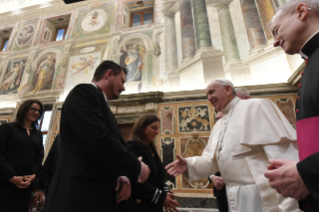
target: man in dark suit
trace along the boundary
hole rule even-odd
[[[126,77],[126,70],[115,63],[110,61],[103,61],[96,70],[92,84],[82,84],[78,85],[70,92],[63,105],[61,116],[60,134],[61,140],[57,169],[52,181],[51,186],[46,199],[45,212],[73,212],[104,211],[111,212],[116,211],[117,203],[129,197],[131,189],[130,182],[144,182],[149,175],[149,168],[131,153],[127,152],[124,148],[124,140],[116,121],[106,101],[118,98],[121,92],[125,90],[124,85]]]

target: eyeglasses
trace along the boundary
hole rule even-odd
[[[41,113],[41,109],[37,109],[32,107],[30,107],[30,111],[31,109],[34,113],[35,112]]]

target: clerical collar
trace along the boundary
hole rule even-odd
[[[103,95],[106,102],[108,102],[107,98],[105,94],[101,88],[96,85],[96,84],[92,82],[91,84],[100,91]]]
[[[240,99],[236,96],[232,101],[231,99],[231,102],[222,110],[223,114],[227,114],[230,110],[234,108]]]
[[[319,46],[319,31],[318,31],[312,35],[305,43],[301,49],[299,54],[300,54],[303,59],[308,60],[311,55]]]

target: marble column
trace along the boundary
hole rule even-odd
[[[181,36],[183,60],[192,59],[196,51],[195,38],[193,20],[191,3],[190,0],[180,0],[180,10],[181,30]]]
[[[206,4],[206,0],[192,0],[194,13],[196,36],[196,40],[197,50],[198,50],[204,47],[210,47],[212,46],[212,42],[209,28],[210,30],[208,19]]]
[[[241,7],[245,24],[249,42],[250,43],[251,51],[261,46],[266,44],[266,40],[262,25],[257,9],[256,5],[254,1],[255,0],[240,0]]]
[[[278,6],[280,7],[284,5],[285,3],[286,5],[286,0],[277,0]]]
[[[166,52],[166,73],[169,74],[173,72],[178,66],[177,49],[176,31],[175,24],[175,13],[171,12],[167,12],[163,15],[165,15],[165,36],[166,48],[165,46]]]
[[[271,0],[255,0],[259,14],[262,24],[263,28],[266,38],[266,40],[269,40],[273,38],[269,27],[269,23],[273,17],[274,17],[275,13]]]
[[[237,60],[240,60],[238,48],[236,39],[233,25],[229,9],[229,4],[230,4],[232,0],[231,0],[224,4],[214,5],[217,9],[218,13],[221,32],[224,51],[225,52],[225,56],[226,62]]]

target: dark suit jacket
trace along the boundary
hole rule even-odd
[[[59,153],[60,139],[60,134],[58,134],[55,139],[52,145],[48,155],[43,166],[42,174],[41,175],[38,180],[36,187],[36,190],[41,190],[46,192],[47,193],[49,189],[54,174],[56,170],[58,157]]]
[[[132,140],[127,143],[126,148],[130,151],[134,153],[136,157],[143,156],[143,162],[148,165],[151,170],[149,178],[143,184],[139,184],[135,182],[132,182],[132,195],[128,200],[124,201],[120,204],[120,212],[163,212],[163,207],[166,197],[167,193],[169,190],[164,182],[164,167],[154,147],[153,149],[154,155],[153,157],[152,155],[150,147],[144,144],[137,140]]]
[[[118,177],[124,175],[130,178],[131,182],[136,182],[141,170],[141,164],[133,154],[125,150],[124,145],[124,141],[119,128],[115,119],[107,104],[101,91],[90,84],[80,84],[71,91],[64,103],[61,114],[61,128],[60,133],[61,141],[57,169],[47,196],[44,212],[72,212],[105,211],[112,212],[116,210],[116,182]]]

